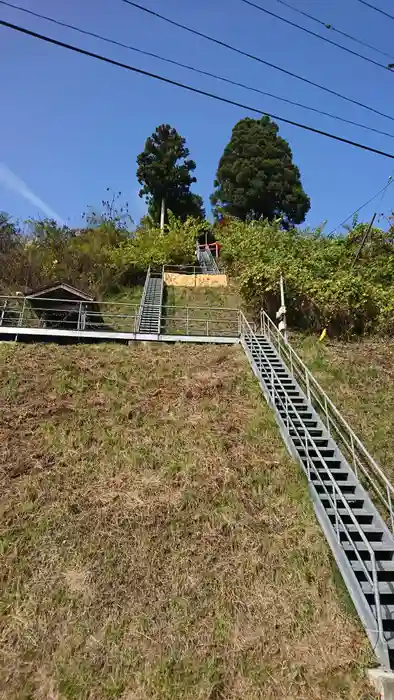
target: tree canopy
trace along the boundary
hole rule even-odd
[[[193,174],[196,167],[195,162],[189,158],[190,153],[185,140],[172,126],[163,124],[157,127],[155,131],[146,141],[144,150],[137,158],[137,178],[142,187],[139,193],[140,197],[145,197],[148,207],[148,213],[157,223],[160,218],[161,203],[164,198],[166,210],[171,210],[175,216],[183,220],[188,216],[205,217],[202,198],[191,192],[190,186],[197,181]]]
[[[245,221],[263,218],[270,220],[281,216],[289,226],[303,222],[310,207],[310,201],[302,187],[299,169],[294,165],[292,153],[288,142],[278,135],[279,128],[268,116],[258,120],[247,118],[240,120],[233,129],[231,138],[220,160],[214,184],[215,190],[210,198],[216,214],[221,211]]]

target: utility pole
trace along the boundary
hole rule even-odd
[[[162,197],[161,202],[161,208],[160,221],[160,225],[161,233],[165,232],[164,231],[165,215],[165,199],[166,198]]]
[[[367,240],[372,228],[374,221],[376,217],[377,213],[375,212],[365,233],[363,237],[360,245],[353,262],[351,267],[353,267],[355,264]]]
[[[287,332],[286,311],[285,299],[284,290],[284,281],[282,271],[280,274],[280,293],[281,305],[276,315],[277,320],[279,320],[278,329],[283,335],[285,341],[287,342],[288,338]]]

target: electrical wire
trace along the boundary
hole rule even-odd
[[[324,28],[334,32],[348,39],[391,59],[393,59],[393,55],[386,52],[372,45],[349,34],[338,29],[331,24],[317,18],[301,9],[297,8],[283,0],[276,0],[276,2],[313,21],[324,27]]]
[[[162,76],[112,59],[65,42],[63,42],[18,25],[0,19],[0,25],[21,33],[43,41],[98,60],[133,72],[137,74],[153,78],[167,84],[179,87],[193,93],[205,96],[218,101],[266,116],[316,134],[324,136],[336,141],[344,143],[394,160],[394,154],[383,151],[307,125],[263,111],[257,108],[246,105],[229,99]]]
[[[250,0],[239,0],[243,3],[256,9],[285,23],[321,40],[342,50],[352,55],[362,59],[372,64],[381,68],[386,71],[390,72],[389,67],[374,60],[338,43],[320,35],[310,30],[267,9],[258,4],[255,3]]]
[[[390,138],[394,138],[394,134],[389,133],[333,114],[259,89],[231,79],[211,73],[166,57],[120,42],[90,31],[80,28],[76,26],[36,12],[11,3],[6,0],[0,0],[1,4],[55,24],[72,30],[87,36],[91,36],[100,40],[170,64],[189,70],[198,74],[213,78],[222,82],[248,90],[290,104],[331,118]]]
[[[385,194],[388,188],[393,182],[393,177],[394,176],[390,175],[387,182],[376,194],[348,216],[348,217],[332,230],[328,235],[329,237],[334,233],[340,228],[350,219],[360,212],[364,208],[377,198],[382,193],[382,197],[380,201],[382,201]]]
[[[160,19],[170,24],[186,31],[194,35],[199,36],[207,40],[260,63],[275,69],[285,74],[298,79],[306,83],[353,104],[355,104],[379,115],[394,121],[394,117],[390,115],[381,112],[356,100],[345,96],[337,92],[303,77],[254,55],[237,48],[232,45],[191,28],[162,15],[131,0],[121,0],[125,3]]]
[[[359,2],[373,10],[393,20],[394,20],[394,15],[392,15],[381,9],[371,4],[365,0],[358,0]]]

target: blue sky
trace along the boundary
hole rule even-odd
[[[78,224],[83,211],[100,203],[108,188],[122,192],[136,221],[144,214],[145,206],[137,193],[136,156],[143,148],[146,137],[161,123],[171,123],[185,138],[197,165],[195,190],[203,196],[208,210],[217,163],[238,119],[256,115],[55,47],[0,27],[0,75],[2,94],[0,127],[0,208],[21,219],[40,214],[41,204],[18,193],[22,181],[48,208],[72,225]],[[241,48],[394,116],[394,75],[309,36],[236,0],[140,0],[141,4]],[[139,47],[363,123],[394,134],[394,123],[257,63],[172,27],[118,0],[18,0],[22,6]],[[335,226],[382,187],[394,170],[394,161],[280,123],[280,134],[289,141],[312,205],[306,223],[313,227],[328,218],[327,230]],[[0,5],[0,18],[108,56],[282,116],[394,153],[394,140],[244,90],[224,84],[73,32]],[[394,23],[354,0],[291,0],[292,4],[349,33],[390,52]],[[272,0],[256,0],[263,6],[319,33],[325,30]],[[375,206],[387,214],[394,208],[394,185],[384,197],[363,210],[363,219],[371,215]],[[348,42],[348,46],[384,63],[384,57]],[[391,0],[375,0],[382,9],[392,10]],[[341,42],[340,36],[326,32],[326,36]]]

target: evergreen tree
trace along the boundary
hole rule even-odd
[[[287,141],[278,135],[278,126],[267,117],[257,120],[246,118],[238,122],[233,129],[231,138],[220,160],[214,185],[215,190],[210,198],[216,214],[220,211],[243,220],[266,218],[270,221],[281,215],[288,226],[303,222],[310,207],[310,201],[303,189],[298,168],[293,163],[291,150]]]

